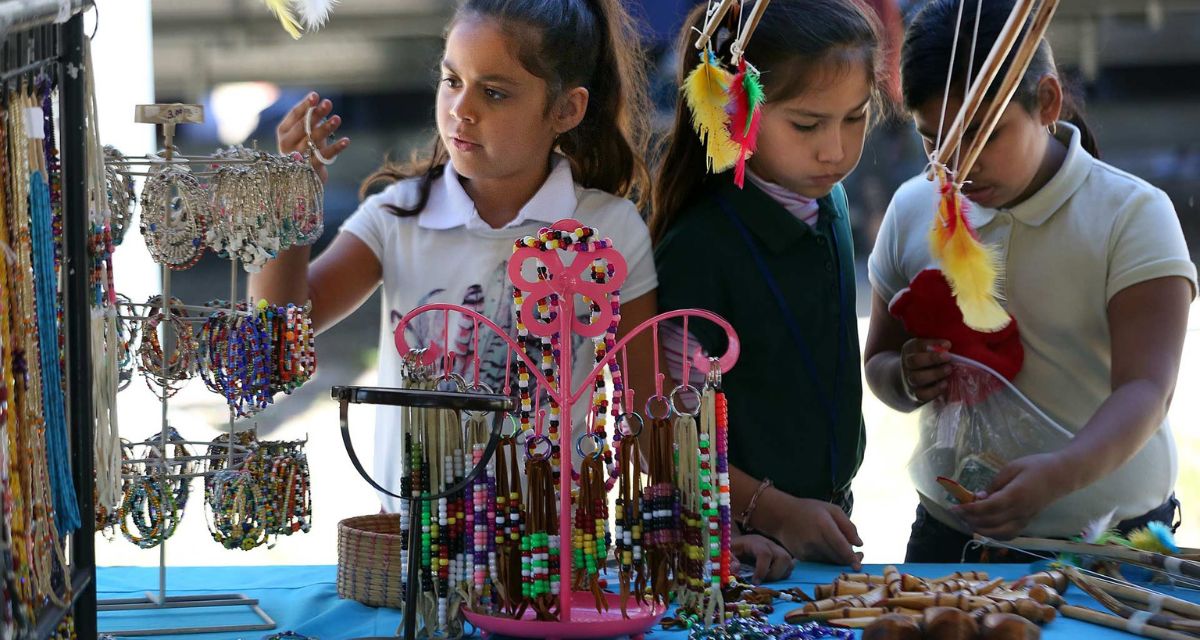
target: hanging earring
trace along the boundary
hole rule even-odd
[[[1052,136],[1056,136],[1057,132],[1057,120],[1047,127],[1049,132]]]

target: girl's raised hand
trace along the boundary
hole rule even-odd
[[[332,102],[328,99],[322,100],[316,92],[311,92],[288,112],[278,126],[276,131],[278,148],[281,155],[296,152],[310,155],[310,160],[323,182],[327,182],[328,174],[325,163],[320,161],[318,154],[330,162],[349,146],[350,141],[346,137],[336,140],[330,140],[343,121],[339,115],[331,115],[333,108]],[[311,118],[306,128],[306,117]],[[311,129],[311,140],[308,134]]]
[[[901,351],[901,378],[904,389],[910,399],[920,404],[926,403],[941,395],[946,391],[948,384],[947,379],[951,372],[949,351],[951,344],[945,340],[911,339],[903,344]]]

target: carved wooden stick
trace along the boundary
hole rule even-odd
[[[964,154],[957,170],[956,176],[959,184],[968,177],[973,166],[998,122],[1004,110],[1008,105],[1028,67],[1048,26],[1058,6],[1058,0],[1043,0],[1031,26],[1015,55],[1014,60],[982,120],[978,130]]]
[[[704,50],[719,26],[722,20],[734,4],[734,0],[722,0],[707,18],[700,36],[695,43],[696,50]]]
[[[942,147],[938,149],[937,162],[943,166],[950,161],[961,142],[966,126],[974,117],[986,94],[999,72],[1000,67],[1014,46],[1023,26],[1034,6],[1034,0],[1019,0],[1014,6],[997,39],[984,62],[979,75],[974,79],[959,110],[946,133],[942,138]]]
[[[1060,608],[1060,612],[1066,617],[1116,629],[1159,640],[1195,640],[1195,636],[1151,626],[1138,626],[1123,618],[1084,607],[1063,604]]]
[[[1180,614],[1195,619],[1200,619],[1200,605],[1190,602],[1131,585],[1115,583],[1105,580],[1095,580],[1091,582],[1107,593],[1125,600],[1148,606],[1160,604],[1162,609]]]
[[[790,623],[795,624],[812,621],[821,621],[846,618],[877,617],[888,613],[884,608],[843,608],[814,612],[806,612],[801,608],[794,609],[785,614],[785,620]]]

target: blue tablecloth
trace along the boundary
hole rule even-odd
[[[332,566],[270,566],[266,567],[171,567],[167,574],[168,595],[228,593],[241,593],[259,600],[262,608],[278,623],[275,631],[263,631],[150,637],[207,640],[258,640],[272,633],[288,630],[325,640],[394,635],[401,621],[399,613],[393,610],[369,607],[337,597],[335,582],[336,568]],[[100,613],[100,630],[121,637],[120,629],[145,628],[157,629],[220,624],[254,623],[258,620],[246,607]],[[101,567],[98,571],[98,595],[101,600],[136,597],[158,588],[158,568]],[[1050,640],[1077,638],[1132,638],[1136,636],[1060,617],[1045,627],[1043,638]],[[811,595],[813,585],[831,582],[844,569],[826,565],[798,564],[785,586],[801,586]],[[926,577],[936,577],[968,568],[962,565],[901,565],[899,570]],[[1028,567],[1023,565],[988,565],[979,568],[992,575],[1012,579],[1028,573]],[[1070,589],[1066,595],[1068,602],[1100,609],[1099,605],[1076,589]],[[653,636],[666,640],[687,638],[684,633],[656,630]],[[784,613],[796,606],[783,602],[771,619],[782,623]],[[1158,588],[1178,597],[1196,599],[1193,594]],[[882,574],[882,566],[865,567],[868,572]]]

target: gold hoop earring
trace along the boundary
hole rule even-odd
[[[1049,132],[1052,136],[1056,136],[1057,132],[1057,122],[1055,122],[1048,126],[1047,128]]]

